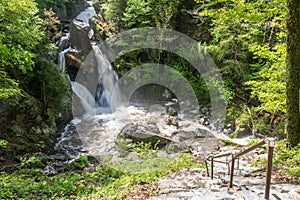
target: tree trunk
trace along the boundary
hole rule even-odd
[[[286,21],[287,25],[287,49],[286,66],[287,76],[286,83],[286,87],[287,121],[286,129],[288,142],[291,147],[293,147],[300,143],[300,126],[299,103],[299,89],[300,83],[299,85],[300,61],[300,22],[299,24],[300,16],[300,0],[287,0],[287,17]]]

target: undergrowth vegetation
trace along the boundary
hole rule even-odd
[[[298,184],[300,183],[300,145],[297,146],[292,148],[288,148],[286,145],[286,141],[282,140],[278,140],[280,141],[276,141],[276,146],[274,147],[273,164],[273,174],[275,179],[281,181],[288,182],[292,182]],[[259,157],[253,159],[252,165],[256,167],[266,168],[268,162],[267,158],[257,158]],[[259,142],[259,139],[255,139],[249,142],[250,146],[255,144]],[[267,146],[262,147],[267,151]]]
[[[281,172],[297,179],[300,180],[300,147],[299,143],[298,146],[291,148],[286,148],[286,143],[283,141],[278,141],[275,150],[275,155],[274,159],[275,169],[277,169]]]
[[[129,160],[115,162],[108,164],[108,159],[101,159],[99,164],[93,167],[88,161],[87,156],[80,156],[75,163],[72,171],[68,171],[54,176],[48,176],[40,169],[21,169],[10,174],[3,172],[0,175],[1,179],[0,186],[0,199],[88,199],[99,199],[102,197],[106,197],[110,199],[120,199],[135,189],[133,186],[137,184],[152,184],[160,177],[181,169],[193,166],[204,167],[200,164],[195,164],[190,154],[181,154],[177,156],[167,157],[161,157],[158,153],[158,149],[151,150],[148,144],[140,143],[133,148],[138,151],[137,157]]]

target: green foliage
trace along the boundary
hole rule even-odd
[[[188,1],[188,2],[180,0],[160,0],[158,1],[152,0],[106,0],[100,5],[104,12],[102,12],[104,20],[114,27],[119,31],[124,29],[137,28],[148,26],[167,28],[176,27],[181,28],[181,21],[176,21],[181,18],[189,19],[185,8],[191,6],[192,2]],[[190,23],[188,22],[184,22],[185,25]]]
[[[60,112],[66,105],[69,96],[67,80],[66,75],[61,74],[58,67],[53,63],[49,62],[50,58],[43,49],[39,49],[41,54],[36,60],[35,70],[33,71],[27,76],[22,79],[22,85],[24,89],[33,96],[43,103],[44,109],[44,114],[51,114],[46,110],[49,108],[56,112]]]
[[[5,140],[0,139],[0,148],[7,148],[8,144],[9,143]]]
[[[38,12],[37,5],[34,1],[28,0],[2,0],[0,4],[0,8],[1,12],[0,17],[2,21],[0,25],[1,34],[0,35],[3,39],[3,43],[8,45],[10,47],[14,47],[19,45],[22,46],[22,50],[31,50],[41,41],[44,34],[42,30],[42,20],[37,16]]]
[[[29,71],[31,71],[34,65],[34,63],[33,59],[35,58],[35,54],[27,50],[26,50],[20,45],[10,46],[12,45],[3,44],[1,38],[0,39],[0,53],[1,58],[0,65],[2,69],[1,70],[9,72],[11,70],[9,69],[18,70],[19,68],[20,72],[16,70],[16,73],[21,73],[25,74]]]
[[[233,139],[237,137],[237,134],[233,132],[229,134],[229,136],[232,140]]]
[[[211,55],[222,73],[226,88],[226,99],[229,106],[234,106],[234,109],[239,109],[238,112],[232,113],[229,109],[230,118],[236,122],[237,128],[244,126],[249,127],[252,132],[284,138],[284,126],[285,102],[286,73],[285,69],[286,47],[285,18],[286,2],[283,0],[277,0],[265,2],[257,1],[250,1],[196,0],[199,7],[199,17],[205,25],[209,23],[209,40],[205,41]]]
[[[276,143],[274,150],[273,165],[273,170],[275,171],[279,171],[284,175],[289,177],[293,177],[299,180],[300,176],[300,171],[298,165],[299,167],[300,161],[300,147],[299,145],[293,148],[287,148],[286,145],[286,141],[282,140],[277,140]],[[255,158],[252,163],[253,166],[258,167],[266,167],[267,165],[267,158]],[[249,142],[248,146],[251,146],[257,143],[259,141],[256,139]]]
[[[121,19],[125,22],[126,26],[126,28],[130,29],[131,28],[135,28],[149,26],[151,21],[149,16],[150,14],[151,9],[149,6],[149,5],[148,1],[144,0],[127,0],[126,8],[125,9],[123,15],[125,16]]]
[[[59,36],[60,22],[59,18],[56,15],[52,8],[48,9],[50,10],[44,9],[43,11],[43,15],[42,15],[44,24],[46,27],[46,31],[48,39],[49,38],[53,38],[55,36]]]
[[[199,14],[201,18],[205,17],[207,21],[211,21],[210,33],[213,39],[209,41],[208,48],[209,51],[217,65],[221,70],[226,87],[227,100],[232,100],[235,98],[234,94],[238,88],[241,88],[241,84],[246,80],[248,80],[249,76],[253,71],[249,66],[253,61],[251,53],[248,49],[250,44],[257,36],[258,30],[245,20],[245,16],[243,12],[250,12],[237,2],[225,1],[211,1],[202,5]],[[200,3],[204,3],[201,0]]]
[[[172,24],[172,18],[177,15],[178,9],[179,3],[180,5],[180,0],[149,0],[146,2],[148,2],[151,9],[151,16],[153,23],[154,21],[154,26],[159,27],[166,28],[170,28]]]
[[[18,86],[18,81],[13,78],[21,74],[25,74],[33,69],[34,65],[34,58],[36,57],[33,51],[36,46],[42,39],[44,35],[42,24],[42,20],[37,16],[38,10],[35,2],[28,0],[16,1],[18,0],[4,0],[0,2],[0,8],[1,12],[0,17],[0,67],[0,75],[1,79],[0,84],[0,89],[1,93],[0,98],[7,98],[13,96],[17,96],[21,94],[21,91]]]
[[[41,153],[35,153],[33,154],[26,154],[22,156],[21,155],[20,162],[20,167],[23,168],[44,168],[46,165],[47,160],[47,156],[45,154]]]
[[[280,141],[276,141],[276,144],[274,150],[273,166],[273,170],[279,170],[283,175],[287,175],[295,178],[298,179],[300,178],[300,171],[298,165],[299,167],[300,161],[300,145],[297,146],[292,148],[287,148],[286,145],[286,141],[282,140],[278,140]],[[258,166],[266,167],[267,165],[267,159],[265,158],[259,160],[255,159],[252,164],[257,167]],[[257,143],[255,140],[253,144]]]
[[[246,82],[246,85],[250,86],[252,90],[252,95],[258,98],[261,103],[256,109],[258,111],[268,111],[274,113],[285,113],[286,106],[285,95],[285,81],[286,73],[285,68],[286,46],[285,44],[279,44],[274,47],[270,49],[269,45],[259,46],[252,46],[251,49],[259,59],[260,63],[253,66],[257,67],[261,67],[261,69],[250,81]]]
[[[48,55],[49,47],[45,32],[46,28],[45,25],[50,26],[54,19],[53,13],[49,13],[49,18],[53,17],[50,23],[44,23],[39,14],[38,6],[36,2],[32,0],[10,1],[4,0],[0,2],[0,67],[0,101],[1,105],[0,110],[1,114],[0,121],[2,125],[0,128],[0,138],[8,141],[7,148],[1,149],[0,154],[9,157],[24,153],[35,152],[43,150],[51,141],[51,135],[55,130],[55,121],[56,113],[65,110],[67,98],[67,83],[65,78],[60,74],[56,66]]]
[[[293,177],[298,177],[299,179],[300,175],[300,167],[293,166],[295,167],[291,168],[288,168],[287,170],[287,174],[288,174]]]
[[[131,149],[136,152],[140,154],[142,156],[149,156],[153,155],[157,152],[159,148],[158,147],[159,142],[160,144],[160,140],[158,140],[154,146],[153,146],[150,141],[149,143],[141,142],[135,143],[131,145]]]
[[[106,21],[113,26],[117,28],[117,30],[119,30],[125,27],[125,26],[122,19],[123,18],[123,14],[125,11],[126,6],[127,4],[127,0],[105,0],[104,2],[100,2],[99,5],[101,8],[98,10],[103,9],[103,14]]]
[[[11,97],[17,97],[21,96],[21,92],[20,88],[18,88],[18,82],[8,77],[7,73],[2,69],[0,67],[0,99],[7,99]]]
[[[236,89],[246,85],[252,92],[252,96],[257,98],[261,103],[256,112],[264,110],[275,112],[285,112],[285,97],[284,93],[285,83],[285,73],[284,69],[285,63],[285,34],[284,30],[285,0],[277,0],[269,2],[251,1],[227,1],[211,0],[209,1],[197,1],[201,6],[199,16],[212,22],[212,28],[209,30],[213,38],[209,43],[209,48],[214,60],[221,70],[227,87],[227,92],[231,97],[233,93],[237,93]],[[247,89],[242,92],[247,92]],[[241,94],[246,97],[245,94]]]
[[[87,2],[86,2],[82,0],[35,0],[35,2],[37,2],[39,10],[40,10],[40,15],[43,16],[43,13],[44,9],[48,10],[53,9],[53,10],[59,18],[64,19],[69,19],[74,17],[84,8],[88,5]]]
[[[77,158],[75,158],[77,159],[73,161],[71,165],[68,166],[68,170],[80,170],[84,169],[84,168],[89,166],[90,162],[89,164],[88,157],[85,155],[81,155]]]
[[[161,63],[171,68],[166,71],[173,73],[169,73],[168,72],[169,76],[164,76],[156,77],[163,83],[167,84],[163,85],[148,84],[153,81],[153,77],[157,75],[157,73],[163,73],[159,70],[164,68],[162,67],[153,69],[153,67],[144,67],[139,69],[140,72],[144,72],[139,74],[139,79],[137,80],[135,75],[131,72],[129,73],[133,80],[133,81],[138,81],[138,84],[147,84],[143,89],[147,90],[151,94],[156,95],[156,97],[161,96],[165,90],[163,86],[171,86],[179,82],[178,77],[182,78],[180,81],[186,81],[193,90],[188,91],[186,87],[181,87],[185,89],[181,91],[181,88],[176,87],[177,91],[175,92],[182,97],[190,98],[191,93],[189,92],[194,92],[200,103],[209,103],[210,97],[208,91],[207,84],[204,79],[194,67],[188,62],[184,59],[172,53],[165,51],[154,49],[140,49],[135,51],[129,52],[119,57],[114,63],[116,69],[121,76],[127,72],[131,68],[142,65],[148,63]],[[212,79],[210,83],[215,83]]]
[[[73,172],[67,172],[54,176],[46,176],[41,170],[33,169],[24,169],[16,171],[11,174],[0,172],[0,199],[7,199],[11,198],[20,199],[72,199],[79,198],[88,199],[92,198],[97,199],[104,197],[107,197],[111,199],[120,199],[131,190],[125,189],[135,184],[151,183],[159,177],[180,169],[194,165],[194,164],[190,156],[183,155],[175,159],[165,159],[161,158],[158,160],[147,159],[148,166],[153,166],[144,170],[135,170],[142,168],[137,162],[134,164],[127,162],[114,165],[99,165],[93,171],[77,173]],[[157,168],[153,167],[157,164]]]
[[[275,153],[274,160],[274,162],[275,168],[279,170],[285,174],[287,174],[293,177],[300,178],[300,172],[299,168],[300,160],[300,145],[297,146],[292,148],[287,148],[286,145],[286,141],[278,141],[276,145],[274,153]]]
[[[257,133],[271,137],[276,137],[282,139],[284,138],[284,119],[283,115],[265,111],[258,111],[258,108],[253,106],[249,107],[245,105],[244,105],[239,108],[234,108],[228,109],[232,112],[227,113],[230,115],[230,120],[234,120],[235,122],[236,130],[240,130],[240,128],[246,128],[250,130],[251,130],[252,134],[256,134]],[[235,109],[234,113],[233,114],[231,109]]]
[[[247,146],[251,146],[256,144],[260,142],[260,140],[256,138],[252,139],[250,139],[247,145]]]

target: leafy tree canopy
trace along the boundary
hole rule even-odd
[[[20,90],[18,87],[18,81],[14,78],[20,74],[25,74],[33,68],[35,55],[33,51],[38,43],[42,40],[44,33],[42,26],[42,20],[37,16],[38,10],[34,1],[28,0],[2,0],[0,3],[0,64],[0,98],[5,98],[16,95],[20,95]]]

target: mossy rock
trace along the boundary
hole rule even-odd
[[[4,124],[0,128],[0,139],[7,141],[7,148],[1,148],[0,155],[7,158],[11,158],[17,155],[23,155],[27,153],[41,152],[46,150],[47,146],[50,146],[54,136],[55,136],[56,128],[54,118],[45,114],[44,109],[42,103],[37,100],[33,97],[25,94],[24,96],[16,100],[11,99],[3,100],[0,103],[2,105],[0,109],[2,116],[0,120],[0,124]]]

